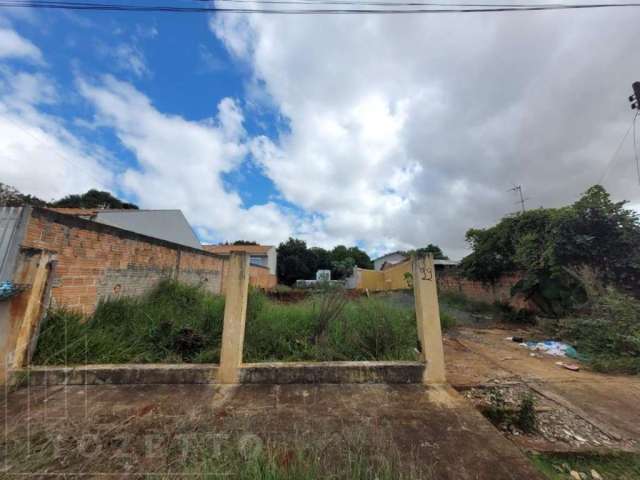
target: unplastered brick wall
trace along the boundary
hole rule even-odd
[[[41,249],[55,252],[56,259],[51,278],[51,301],[54,306],[64,306],[90,315],[99,301],[118,296],[136,296],[146,293],[162,279],[171,278],[190,284],[200,285],[212,293],[222,293],[224,289],[223,273],[228,259],[211,253],[138,234],[128,231],[40,208],[32,208],[21,246],[25,249]]]
[[[535,305],[531,302],[527,301],[523,296],[519,295],[511,296],[511,288],[523,277],[519,274],[505,275],[492,284],[488,284],[478,281],[466,279],[457,272],[456,269],[448,269],[438,273],[437,279],[439,292],[451,292],[461,294],[470,299],[486,303],[490,303],[501,302],[510,304],[513,308],[523,309],[536,310]]]

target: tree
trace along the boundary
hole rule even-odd
[[[237,240],[233,242],[233,245],[258,245],[258,243],[254,241],[241,240]]]
[[[278,247],[278,278],[280,282],[290,285],[299,279],[315,279],[316,271],[322,269],[330,269],[333,279],[343,279],[351,274],[355,266],[362,268],[373,268],[373,263],[367,253],[357,247],[347,247],[339,244],[330,251],[317,247],[307,248],[306,242],[298,239],[290,238],[285,242],[281,243]]]
[[[0,183],[0,206],[7,207],[18,207],[26,205],[38,206],[43,207],[48,204],[46,202],[32,195],[23,194],[13,187],[4,183]]]
[[[524,278],[514,287],[513,292],[521,292],[533,300],[544,310],[552,314],[560,313],[585,299],[586,294],[576,271],[586,266],[596,271],[600,280],[636,294],[640,294],[640,223],[636,213],[624,208],[625,202],[612,202],[609,195],[601,185],[595,185],[587,190],[578,201],[572,205],[558,208],[532,210],[503,218],[497,225],[486,229],[470,229],[466,235],[473,252],[462,260],[461,266],[466,276],[489,283],[494,282],[504,274],[518,271],[524,273]]]
[[[110,192],[92,189],[83,194],[72,194],[52,203],[51,206],[55,207],[68,208],[106,209],[138,209],[139,207],[135,204],[124,202],[112,195]]]
[[[433,244],[429,244],[425,247],[416,249],[416,254],[421,255],[432,254],[434,259],[448,260],[450,258],[447,256],[445,256],[443,252],[439,246]]]
[[[355,260],[351,257],[346,257],[341,260],[335,260],[331,262],[331,266],[332,278],[338,280],[343,279],[351,275],[356,264]]]
[[[373,262],[367,253],[355,246],[351,247],[347,250],[348,254],[347,256],[352,258],[355,262],[355,265],[360,268],[369,269],[373,269],[374,267]]]
[[[330,270],[331,268],[332,257],[330,252],[325,249],[318,247],[311,247],[310,250],[315,257],[315,262],[318,270]]]
[[[293,238],[289,238],[287,241],[280,244],[277,249],[277,275],[280,282],[291,286],[297,279],[311,279],[315,278],[316,266],[316,257],[312,251],[308,249],[305,241]]]

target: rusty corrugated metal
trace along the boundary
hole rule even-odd
[[[24,215],[26,212],[24,207],[0,207],[0,282],[11,281],[21,238],[21,227],[24,222]]]

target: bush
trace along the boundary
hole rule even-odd
[[[515,424],[519,429],[526,433],[534,433],[537,429],[537,418],[535,408],[535,403],[533,395],[531,393],[527,393],[522,399],[516,413]]]
[[[508,418],[508,413],[504,396],[501,390],[495,388],[490,391],[489,398],[490,403],[485,411],[485,415],[496,425],[502,424]]]
[[[607,289],[592,298],[590,308],[584,317],[566,319],[559,322],[559,334],[573,343],[578,352],[586,357],[595,370],[635,374],[640,373],[640,301],[613,289]]]

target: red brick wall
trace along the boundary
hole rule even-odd
[[[51,295],[53,304],[91,313],[99,301],[113,296],[135,296],[148,292],[161,278],[173,278],[186,283],[201,285],[213,293],[223,293],[223,272],[226,259],[210,253],[141,235],[131,232],[43,209],[33,208],[21,246],[25,248],[47,249],[56,253],[57,260],[52,273]]]
[[[535,310],[535,305],[519,295],[511,297],[511,288],[523,277],[519,274],[506,275],[502,277],[494,284],[485,284],[481,282],[467,279],[458,274],[455,269],[447,269],[439,272],[437,278],[439,291],[457,293],[461,294],[470,299],[486,303],[503,302],[508,303],[515,308]]]
[[[268,268],[254,265],[250,265],[250,284],[256,287],[264,289],[270,289],[274,288],[277,284],[277,279],[276,275],[271,274]]]

